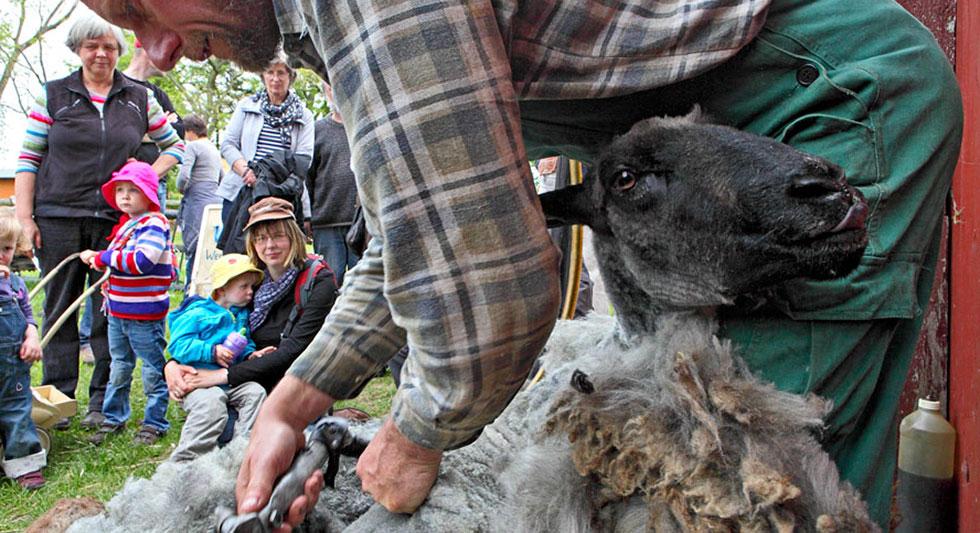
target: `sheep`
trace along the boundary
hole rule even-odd
[[[752,376],[729,342],[718,339],[714,310],[739,295],[759,292],[778,282],[803,276],[822,280],[845,275],[857,266],[868,240],[864,225],[868,207],[858,191],[848,185],[839,166],[765,138],[709,123],[696,110],[684,118],[648,118],[614,141],[597,161],[595,180],[541,196],[542,205],[551,225],[581,223],[593,228],[595,251],[617,320],[591,319],[591,325],[560,323],[545,350],[550,379],[522,393],[473,446],[458,452],[466,464],[487,464],[487,472],[502,471],[496,493],[464,508],[469,515],[487,514],[487,521],[472,528],[525,531],[693,531],[724,530],[877,531],[858,493],[839,478],[836,467],[815,438],[831,405],[822,398],[784,393]],[[472,494],[480,488],[469,479],[458,480],[443,472],[429,501],[412,518],[388,516],[376,506],[346,530],[440,530],[449,510],[447,495]]]
[[[549,224],[583,223],[593,228],[596,254],[617,316],[558,323],[541,359],[547,378],[523,390],[472,445],[446,453],[437,482],[425,504],[413,515],[398,515],[365,504],[350,462],[342,464],[337,492],[325,490],[302,531],[685,531],[730,530],[877,531],[857,493],[839,477],[835,466],[816,440],[830,403],[817,397],[784,393],[752,376],[729,342],[718,338],[714,308],[732,303],[737,295],[759,292],[778,282],[803,276],[821,279],[845,275],[856,266],[868,241],[863,226],[868,207],[835,165],[765,138],[707,122],[697,110],[682,118],[653,118],[639,123],[605,149],[589,182],[541,196]],[[162,466],[148,485],[133,480],[108,506],[108,516],[79,521],[73,531],[118,531],[172,523],[164,509],[181,509],[179,530],[206,530],[213,525],[212,507],[231,503],[233,482],[244,447],[239,440],[182,467],[205,472],[198,483],[212,486],[182,500],[176,486],[187,486],[187,480]],[[145,514],[130,522],[123,509],[146,509],[137,502],[159,498],[162,492],[172,499],[153,516]]]
[[[707,124],[697,111],[683,119],[653,119],[639,124],[609,147],[597,165],[599,178],[581,188],[564,190],[541,200],[555,222],[588,224],[595,232],[596,255],[619,319],[617,334],[621,348],[609,360],[585,359],[573,371],[573,384],[552,398],[546,418],[544,435],[567,437],[576,472],[594,480],[590,522],[600,518],[607,504],[642,494],[649,525],[658,530],[768,530],[867,531],[876,529],[855,490],[839,479],[836,467],[814,437],[831,405],[821,398],[783,393],[753,377],[729,344],[718,339],[713,310],[741,294],[757,292],[777,282],[801,276],[822,279],[845,275],[857,266],[868,240],[863,224],[868,207],[837,166],[770,140]],[[531,527],[541,520],[539,512],[524,512]],[[524,494],[550,494],[545,487],[535,487]]]

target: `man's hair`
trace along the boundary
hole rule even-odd
[[[290,243],[286,263],[286,267],[294,267],[302,269],[305,263],[306,256],[305,237],[296,222],[290,218],[260,222],[249,228],[246,234],[246,252],[259,269],[264,269],[266,266],[259,257],[254,243],[256,232],[263,230],[270,236],[280,232],[285,233],[289,238]]]
[[[117,42],[120,57],[125,54],[127,49],[127,44],[122,31],[119,27],[113,25],[100,18],[93,16],[87,16],[82,18],[72,25],[68,33],[65,44],[71,51],[77,54],[79,51],[83,42],[89,39],[96,39],[107,34],[111,34]]]
[[[207,124],[205,120],[197,115],[188,115],[183,118],[183,124],[186,131],[191,131],[199,137],[207,137],[208,132],[207,128]]]

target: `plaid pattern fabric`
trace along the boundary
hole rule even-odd
[[[558,253],[549,240],[535,194],[520,131],[518,99],[589,98],[616,96],[675,82],[702,72],[733,55],[762,28],[767,1],[639,2],[589,1],[365,1],[299,0],[275,2],[286,50],[329,76],[345,124],[367,225],[375,237],[312,344],[290,370],[335,398],[351,397],[407,340],[412,348],[392,407],[395,424],[411,440],[429,448],[446,449],[468,441],[499,414],[520,386],[553,327],[559,302]]]

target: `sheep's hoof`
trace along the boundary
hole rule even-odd
[[[577,391],[585,394],[589,394],[593,393],[595,389],[594,386],[589,379],[588,375],[577,369],[573,371],[570,384]]]

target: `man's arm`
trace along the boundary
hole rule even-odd
[[[404,331],[413,354],[404,370],[404,383],[392,403],[394,425],[410,440],[429,449],[446,449],[468,441],[499,413],[520,386],[555,322],[558,304],[558,254],[549,239],[531,181],[521,137],[517,99],[510,78],[510,67],[490,2],[459,2],[428,11],[418,11],[410,4],[397,4],[379,12],[363,13],[357,5],[333,3],[318,13],[320,51],[336,62],[327,65],[338,106],[353,137],[352,158],[367,221],[383,259],[383,292],[393,322]],[[360,385],[357,378],[382,364],[394,353],[387,339],[366,335],[333,311],[316,342],[294,365],[291,372],[334,398],[349,398]],[[358,41],[365,30],[351,21],[401,21],[407,18],[412,23],[371,26],[370,39]],[[337,302],[338,309],[348,308],[346,291]],[[351,54],[334,53],[347,44]],[[426,39],[421,39],[417,28],[425,28]]]
[[[416,470],[398,468],[417,458],[467,442],[500,413],[523,382],[552,329],[558,312],[558,253],[549,238],[533,187],[521,138],[517,98],[510,79],[510,67],[491,3],[456,0],[423,10],[411,3],[391,3],[384,9],[370,3],[319,2],[315,20],[318,51],[331,62],[327,66],[338,106],[353,140],[351,152],[366,221],[373,238],[364,259],[381,262],[380,283],[365,287],[361,262],[351,272],[352,287],[345,288],[313,343],[294,364],[284,383],[303,383],[307,393],[328,405],[333,398],[350,398],[401,346],[394,338],[406,337],[413,353],[403,370],[403,385],[394,398],[392,421],[361,458],[364,488],[392,509],[406,512],[420,505],[430,487],[418,487]],[[261,490],[288,466],[294,449],[255,435],[279,433],[288,440],[295,440],[296,413],[275,415],[281,384],[271,395],[256,424],[239,480],[240,512],[248,512],[269,495]],[[431,457],[423,464],[426,479],[433,479],[439,462]],[[406,486],[415,491],[400,502],[389,499]],[[379,465],[381,449],[394,451]]]

